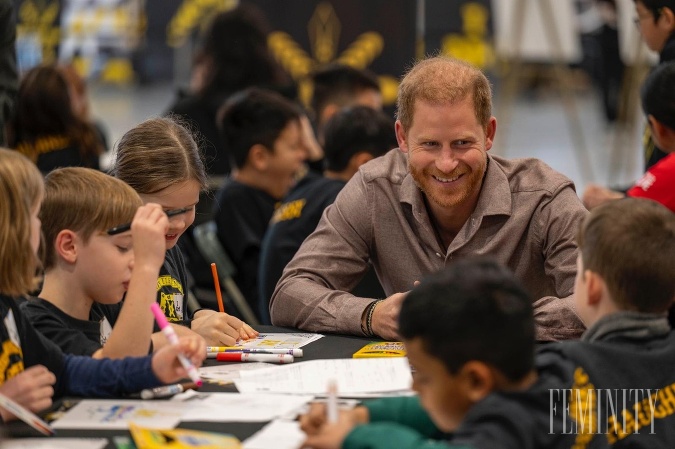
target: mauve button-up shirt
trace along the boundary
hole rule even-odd
[[[410,290],[414,282],[444,267],[455,259],[472,255],[489,255],[512,270],[533,297],[537,339],[541,341],[560,340],[579,337],[584,327],[575,311],[572,295],[576,270],[577,247],[575,241],[576,233],[587,212],[578,197],[570,180],[537,159],[505,159],[488,155],[487,170],[475,210],[448,247],[443,248],[434,231],[422,193],[407,170],[407,157],[397,148],[364,165],[339,194],[334,203],[326,209],[316,230],[305,241],[294,258],[287,266],[271,298],[270,311],[273,324],[318,332],[330,332],[363,335],[361,317],[371,298],[357,297],[349,293],[372,263],[387,295]]]

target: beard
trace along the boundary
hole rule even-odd
[[[420,169],[410,164],[408,159],[408,169],[416,184],[429,200],[444,208],[449,208],[458,206],[465,202],[481,188],[483,177],[486,171],[487,161],[487,157],[478,167],[472,168],[464,164],[460,164],[453,172],[446,174],[440,173],[432,167],[428,168]],[[460,181],[456,188],[445,188],[436,181],[433,176],[445,179],[452,179],[460,175],[463,177],[454,182]]]

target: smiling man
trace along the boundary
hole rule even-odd
[[[396,129],[399,148],[363,166],[342,191],[333,205],[327,208],[316,230],[305,242],[284,272],[271,299],[270,310],[273,324],[291,326],[313,331],[373,335],[388,339],[398,339],[397,319],[402,301],[415,282],[460,258],[471,255],[490,255],[513,271],[533,296],[537,339],[543,341],[575,338],[583,331],[583,325],[576,314],[571,297],[576,269],[575,232],[587,212],[576,195],[572,182],[540,161],[533,159],[508,160],[490,155],[497,127],[496,119],[491,115],[491,90],[487,78],[477,69],[463,62],[443,57],[433,57],[417,63],[404,77],[399,88]],[[373,265],[388,298],[382,300],[358,297],[349,293],[367,270],[369,264]]]

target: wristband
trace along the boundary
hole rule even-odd
[[[366,322],[366,330],[367,334],[371,337],[376,335],[374,334],[372,327],[372,319],[374,311],[376,307],[382,300],[376,300],[371,303],[368,307]]]

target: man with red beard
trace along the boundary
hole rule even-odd
[[[316,230],[305,242],[285,270],[270,301],[272,324],[314,331],[344,333],[398,339],[397,319],[402,299],[418,280],[459,258],[476,255],[490,255],[513,271],[536,300],[533,304],[538,341],[546,341],[576,338],[585,328],[574,310],[572,298],[577,251],[575,233],[587,212],[577,196],[572,181],[536,159],[509,160],[489,155],[496,132],[496,119],[491,114],[491,90],[488,80],[481,71],[461,61],[443,57],[433,57],[417,63],[404,77],[399,87],[395,128],[399,147],[363,166],[343,189],[333,205],[327,208]],[[357,297],[349,293],[366,271],[369,264],[373,266],[388,297],[383,300]]]

